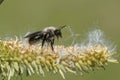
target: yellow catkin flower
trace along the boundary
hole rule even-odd
[[[8,78],[9,79],[17,73],[19,74],[17,75],[23,74],[23,72],[25,72],[29,74],[27,75],[31,75],[34,73],[40,73],[44,74],[44,70],[46,69],[46,70],[60,73],[63,78],[65,78],[64,73],[65,72],[70,72],[76,74],[78,69],[82,72],[82,71],[91,69],[92,68],[102,67],[101,68],[107,63],[110,62],[117,63],[118,61],[114,59],[112,60],[108,59],[111,58],[112,58],[114,53],[110,53],[107,47],[106,46],[98,45],[94,45],[94,47],[90,48],[89,47],[89,46],[84,47],[84,50],[80,50],[76,47],[72,46],[68,47],[60,46],[53,46],[55,47],[55,51],[53,51],[48,47],[46,47],[42,49],[40,47],[42,46],[32,46],[26,47],[21,41],[17,41],[16,43],[16,40],[4,41],[0,40],[0,68],[1,70],[0,74],[3,76]]]
[[[21,75],[24,73],[25,73],[30,76],[35,73],[44,75],[44,70],[51,71],[54,73],[60,73],[64,80],[65,78],[65,73],[68,72],[75,74],[79,71],[80,73],[85,72],[92,69],[103,68],[105,67],[103,66],[110,62],[114,63],[118,63],[118,61],[117,60],[113,58],[115,52],[110,50],[107,46],[96,43],[91,45],[90,43],[86,44],[83,46],[71,46],[65,47],[64,45],[60,45],[54,46],[54,51],[50,50],[52,49],[48,47],[45,47],[41,48],[41,46],[34,45],[30,46],[27,46],[21,41],[17,38],[15,40],[11,39],[12,40],[3,41],[5,40],[0,40],[0,74],[3,78],[4,79],[10,80],[11,78],[12,77],[16,75]]]

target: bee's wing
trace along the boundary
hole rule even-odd
[[[36,32],[29,34],[25,36],[23,37],[25,38],[37,37],[35,38],[39,37],[37,36],[42,37],[42,31],[37,31],[39,32]]]

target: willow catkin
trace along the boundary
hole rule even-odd
[[[17,75],[18,76],[24,74],[22,73],[26,73],[28,76],[32,76],[33,73],[40,74],[44,76],[44,70],[51,71],[54,73],[60,73],[64,80],[65,78],[65,73],[68,72],[76,74],[79,72],[83,73],[89,70],[99,69],[100,68],[104,68],[104,64],[105,65],[110,62],[114,63],[118,63],[117,59],[114,59],[114,54],[116,54],[116,51],[111,48],[107,45],[103,39],[103,34],[101,30],[96,30],[90,33],[89,34],[87,41],[83,44],[77,44],[73,46],[70,46],[66,47],[63,45],[56,45],[54,46],[54,50],[53,52],[49,46],[48,46],[41,48],[41,46],[34,45],[30,46],[27,46],[21,41],[17,38],[14,40],[15,39],[6,40],[8,41],[0,40],[0,74],[3,78],[4,79],[10,80],[11,78],[12,77]]]

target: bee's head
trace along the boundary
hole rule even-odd
[[[61,37],[62,39],[62,34],[61,29],[62,29],[67,26],[65,25],[63,26],[62,26],[58,29],[54,30],[54,33],[57,38]]]
[[[60,29],[56,29],[54,32],[54,33],[57,38],[61,37],[62,39],[62,34]]]

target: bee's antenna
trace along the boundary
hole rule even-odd
[[[64,26],[60,26],[59,30],[60,28],[60,30],[66,27],[68,25],[62,25]]]

